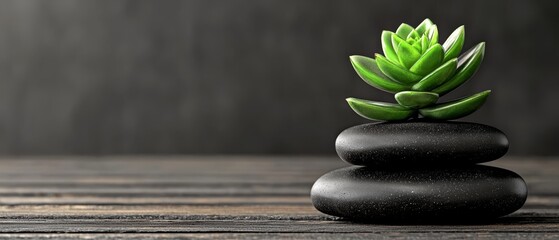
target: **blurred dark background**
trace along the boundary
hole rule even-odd
[[[558,139],[559,131],[559,80],[557,76],[559,57],[559,1],[502,0],[496,1],[380,1],[270,0],[106,1],[15,0],[0,2],[0,155],[55,154],[334,154],[334,138],[344,128],[367,121],[355,115],[343,100],[349,96],[392,102],[392,96],[368,86],[355,74],[348,60],[349,54],[371,55],[381,50],[380,34],[383,29],[395,30],[402,21],[415,25],[428,16],[439,26],[442,41],[459,25],[466,25],[466,49],[481,41],[487,41],[486,58],[480,70],[473,79],[445,99],[459,97],[490,88],[493,93],[483,108],[464,120],[490,124],[507,132],[511,142],[510,155],[559,155]]]

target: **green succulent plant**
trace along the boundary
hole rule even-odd
[[[485,43],[481,42],[464,53],[460,55],[465,39],[465,33],[464,26],[457,28],[441,46],[439,42],[439,35],[437,26],[430,19],[426,19],[415,28],[405,23],[401,24],[395,32],[383,31],[381,39],[384,55],[376,54],[374,59],[368,57],[356,55],[350,57],[351,63],[358,75],[368,84],[381,90],[395,94],[396,104],[352,98],[346,99],[352,109],[362,117],[373,120],[390,121],[402,121],[420,115],[425,118],[439,120],[450,120],[460,118],[472,113],[481,107],[489,95],[491,91],[484,91],[465,98],[443,103],[437,103],[440,97],[448,93],[464,83],[477,71],[484,57]]]

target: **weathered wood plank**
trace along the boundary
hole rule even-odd
[[[0,206],[0,218],[18,218],[26,215],[39,217],[44,216],[60,216],[64,217],[73,216],[88,218],[99,216],[97,217],[101,218],[108,215],[117,215],[125,217],[129,215],[156,215],[167,214],[188,216],[193,215],[234,216],[249,216],[253,215],[264,216],[278,215],[285,216],[297,216],[320,215],[309,203],[302,205],[285,205],[281,204],[273,205],[193,205],[176,205],[172,206],[166,205],[151,205],[147,206],[141,205],[107,205],[103,206],[93,205],[30,205]]]
[[[201,219],[153,219],[149,220],[145,218],[131,219],[98,219],[94,218],[88,219],[57,218],[49,219],[27,219],[23,218],[13,219],[0,219],[1,233],[103,233],[243,233],[392,233],[396,232],[403,233],[429,233],[433,232],[446,233],[494,233],[510,232],[523,233],[559,233],[559,220],[555,217],[550,217],[545,216],[532,216],[526,217],[518,216],[500,220],[493,224],[465,225],[383,225],[352,223],[340,221],[331,221],[318,219],[298,220],[281,219],[277,220],[268,220],[256,219],[252,220],[230,219],[225,220]]]
[[[114,234],[102,233],[77,234],[73,233],[57,234],[0,234],[0,239],[15,239],[13,238],[26,239],[48,240],[55,239],[65,240],[70,239],[88,239],[95,240],[118,239],[143,239],[147,240],[158,239],[197,239],[201,240],[210,239],[214,239],[218,240],[223,239],[234,240],[257,239],[267,239],[271,240],[286,239],[332,240],[361,239],[399,239],[404,240],[408,239],[419,240],[446,239],[481,239],[479,240],[492,239],[522,240],[531,239],[559,239],[559,234],[555,233],[545,233],[537,232],[533,233],[517,232],[494,232],[490,233],[482,232],[477,233],[475,232],[461,232],[457,233],[443,232],[418,233],[412,232],[403,233],[397,232],[383,232],[381,233],[338,233],[334,234],[328,233],[186,233],[151,233],[147,234],[127,233],[118,233]]]
[[[25,205],[116,205],[131,205],[142,206],[147,209],[149,207],[145,205],[155,205],[155,207],[162,205],[166,205],[170,206],[177,205],[201,205],[205,206],[226,205],[310,205],[310,200],[308,196],[280,196],[264,197],[260,196],[232,197],[220,197],[222,196],[212,197],[205,196],[199,197],[140,197],[97,197],[65,196],[11,197],[0,197],[0,205],[12,206]],[[531,195],[528,198],[524,208],[534,209],[549,208],[559,208],[559,197],[549,196],[537,196]]]
[[[69,217],[70,216],[89,218],[94,215],[100,218],[107,216],[119,215],[123,217],[139,215],[153,215],[170,214],[187,217],[190,215],[203,215],[222,216],[224,219],[233,216],[240,216],[244,217],[249,216],[296,216],[322,215],[308,203],[304,204],[290,204],[278,203],[276,204],[257,204],[209,205],[204,204],[200,205],[191,204],[185,205],[166,205],[162,204],[158,205],[79,205],[75,204],[71,205],[0,205],[0,218],[16,218],[27,215],[39,217],[46,216],[50,217],[55,216]],[[528,205],[519,212],[529,213],[548,214],[559,214],[559,209],[557,205],[544,205],[540,208]]]
[[[61,196],[27,196],[5,197],[0,197],[0,205],[81,205],[172,205],[260,205],[265,204],[288,205],[307,205],[311,203],[308,195],[300,196],[274,196],[268,197],[264,196],[241,196],[225,197],[221,196],[179,197],[156,197],[158,196],[144,197],[127,196],[125,197],[103,196],[72,196],[65,195]],[[554,203],[553,201],[543,199],[539,201]]]
[[[524,208],[517,212],[494,222],[476,225],[445,225],[405,226],[362,224],[351,223],[319,213],[312,207],[308,195],[313,181],[327,171],[348,165],[333,157],[194,157],[157,158],[129,157],[26,159],[0,159],[0,234],[0,239],[17,237],[38,239],[81,238],[96,239],[119,238],[125,239],[136,238],[238,239],[255,238],[277,239],[294,238],[327,239],[379,238],[428,239],[442,237],[450,239],[473,238],[481,239],[499,237],[510,239],[543,238],[553,238],[559,235],[559,162],[552,159],[522,158],[507,158],[489,164],[513,170],[523,176],[529,185],[530,195]],[[69,235],[62,235],[57,233],[74,233]]]

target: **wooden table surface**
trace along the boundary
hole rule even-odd
[[[320,213],[311,206],[309,192],[313,182],[327,171],[348,165],[333,157],[229,157],[184,157],[61,157],[6,159],[0,160],[0,238],[59,239],[81,238],[90,239],[128,238],[249,239],[274,239],[297,238],[317,239],[394,238],[413,239],[454,238],[559,239],[559,159],[525,158],[504,158],[488,165],[501,166],[519,173],[527,181],[530,193],[525,206],[515,213],[497,220],[493,224],[477,225],[410,225],[406,226],[362,224],[346,222]]]

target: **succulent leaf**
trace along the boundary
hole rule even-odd
[[[406,39],[409,34],[414,28],[411,26],[405,23],[402,23],[398,28],[396,31],[396,35],[403,39]],[[395,46],[397,46],[396,44]]]
[[[443,48],[445,51],[445,56],[443,62],[445,62],[453,58],[455,58],[459,56],[462,49],[464,43],[465,35],[464,26],[460,26],[462,27],[457,28],[447,39],[443,44]]]
[[[391,121],[405,120],[409,118],[415,114],[417,110],[410,109],[396,104],[380,102],[366,100],[354,98],[347,98],[346,100],[352,109],[359,115],[370,120]]]
[[[411,72],[424,76],[428,74],[438,67],[442,62],[444,56],[444,52],[442,47],[440,44],[436,44],[431,47],[420,57],[410,69]]]
[[[376,53],[376,61],[379,68],[382,72],[384,74],[390,78],[394,80],[403,84],[414,84],[422,78],[420,75],[415,74],[404,68],[390,61],[381,55]]]
[[[419,38],[419,40],[413,43],[412,45],[421,55],[421,41]]]
[[[458,57],[458,67],[460,67],[463,65],[473,57],[476,53],[480,51],[484,52],[485,46],[485,42],[480,42],[482,43],[479,43],[475,46],[469,49]]]
[[[405,107],[416,109],[425,107],[434,104],[439,98],[438,94],[429,92],[407,91],[403,91],[395,94],[395,98],[397,102],[401,105]]]
[[[430,41],[430,46],[432,46],[436,44],[438,44],[439,36],[437,25],[432,25],[429,30],[428,34],[427,34]]]
[[[420,38],[421,46],[421,53],[423,54],[427,51],[430,46],[429,45],[429,40],[426,35],[424,35]]]
[[[399,62],[398,57],[392,43],[392,36],[394,33],[387,31],[383,31],[381,37],[382,48],[385,56],[390,60],[393,62]]]
[[[376,62],[374,59],[362,56],[354,55],[355,56],[350,56],[350,60],[353,67],[359,76],[368,84],[376,88],[387,92],[394,93],[407,90],[411,89],[409,87],[393,81],[384,75],[378,67]]]
[[[491,92],[490,89],[482,92],[475,94],[471,96],[449,102],[435,105],[427,108],[419,109],[419,113],[423,116],[427,118],[439,120],[450,120],[460,118],[468,115],[474,112],[482,106]]]
[[[408,69],[421,57],[421,52],[419,51],[414,47],[406,42],[401,42],[398,48],[397,52],[399,53],[398,56],[399,60],[402,65]]]
[[[477,45],[469,50],[461,56],[458,60],[458,68],[454,76],[444,83],[431,91],[437,93],[442,96],[453,90],[458,87],[464,83],[473,76],[483,61],[485,49],[485,41]]]
[[[397,56],[398,54],[398,47],[402,42],[406,42],[407,41],[403,39],[396,34],[392,34],[392,40],[391,38],[393,47],[395,49]],[[394,62],[397,63],[399,63],[399,61]]]
[[[421,36],[420,35],[417,31],[414,30],[410,31],[410,32],[406,38],[407,39],[417,39]]]
[[[456,70],[457,64],[457,59],[455,58],[445,63],[441,66],[419,81],[419,82],[412,86],[412,90],[421,91],[429,91],[445,82]]]
[[[427,18],[417,26],[415,30],[417,31],[419,35],[424,35],[429,29],[432,25],[434,25],[432,21],[428,18]]]

